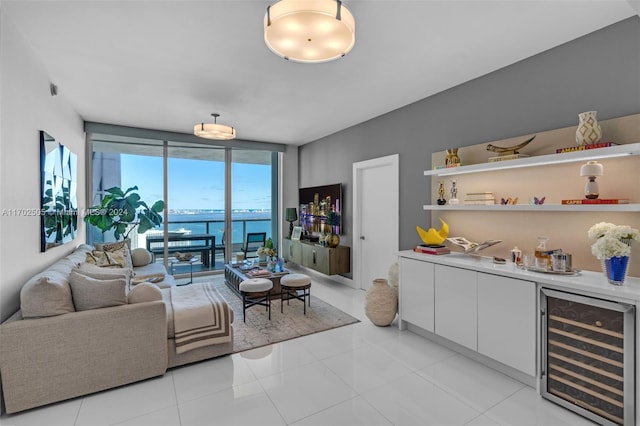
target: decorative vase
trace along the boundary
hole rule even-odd
[[[339,235],[332,232],[325,237],[325,243],[327,247],[334,248],[338,246],[340,242],[340,238]]]
[[[576,133],[576,143],[581,146],[598,143],[601,139],[602,135],[602,131],[597,119],[597,111],[582,112],[578,115],[579,119],[579,124]]]
[[[266,261],[267,256],[266,253],[260,253],[258,254],[259,262],[261,262],[262,263]]]
[[[617,257],[614,257],[604,260],[605,272],[608,280],[610,284],[617,285],[623,285],[626,277],[628,266],[629,260],[629,256],[621,256]]]
[[[376,326],[387,326],[391,324],[395,318],[398,306],[398,296],[396,290],[389,286],[387,279],[374,279],[372,286],[366,291],[365,310],[366,315]]]

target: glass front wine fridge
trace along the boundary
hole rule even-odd
[[[543,288],[541,292],[542,369],[541,374],[541,393],[543,397],[574,411],[602,425],[635,425],[634,365],[635,349],[635,306]]]

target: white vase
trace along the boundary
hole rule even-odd
[[[366,291],[365,312],[366,316],[377,326],[387,326],[391,324],[395,318],[398,306],[398,296],[396,290],[389,286],[386,279],[373,279],[373,285]]]
[[[576,143],[581,146],[598,143],[601,139],[602,135],[602,131],[597,119],[597,111],[582,112],[578,115],[579,119],[579,124],[576,133]]]

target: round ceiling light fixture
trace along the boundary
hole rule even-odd
[[[314,63],[330,61],[346,55],[353,47],[355,43],[355,20],[350,11],[338,0],[280,0],[268,7],[264,20],[264,36],[266,45],[276,54],[288,60],[299,62]]]
[[[194,134],[199,137],[210,139],[221,140],[230,140],[236,138],[236,133],[235,128],[227,125],[217,123],[217,118],[221,114],[215,113],[210,114],[214,117],[214,123],[210,123],[206,124],[204,123],[194,125]]]

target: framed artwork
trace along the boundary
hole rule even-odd
[[[294,226],[291,237],[292,240],[300,240],[302,232],[302,226]]]

